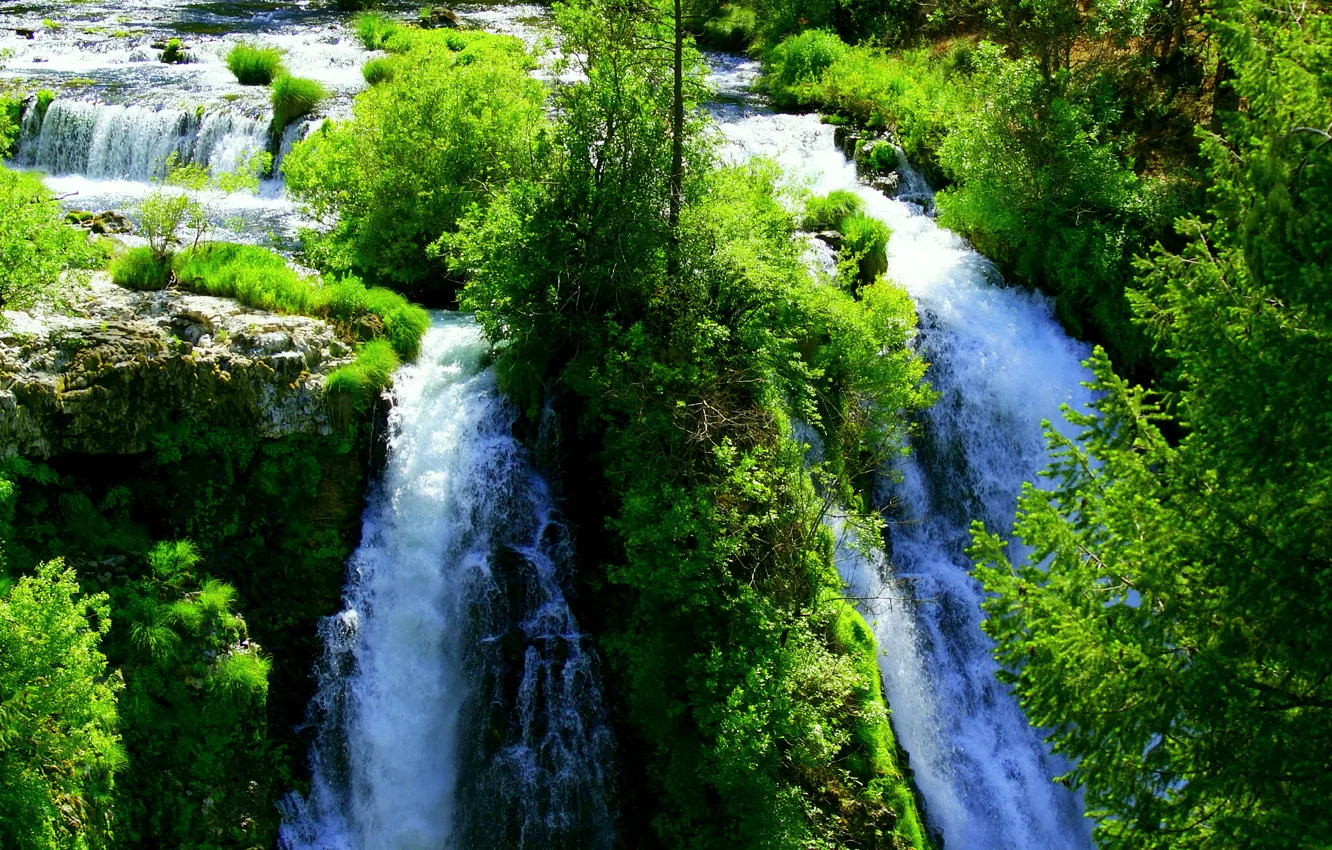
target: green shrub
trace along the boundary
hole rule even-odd
[[[394,71],[391,59],[385,58],[377,58],[369,61],[364,65],[362,70],[365,81],[372,86],[393,79]]]
[[[882,222],[861,212],[845,218],[841,227],[844,237],[840,251],[841,261],[847,263],[855,261],[855,279],[862,284],[868,284],[887,270],[886,247],[892,231]]]
[[[335,4],[339,10],[346,12],[351,12],[358,11],[363,12],[378,5],[377,0],[335,0]]]
[[[721,7],[720,14],[710,18],[703,24],[702,31],[698,36],[699,42],[718,49],[736,52],[745,52],[755,35],[756,15],[754,9],[733,4],[728,4]]]
[[[399,32],[402,28],[397,22],[382,14],[374,13],[366,13],[358,16],[355,22],[357,36],[367,50],[382,50],[387,48],[390,38]]]
[[[849,48],[833,33],[821,30],[811,30],[788,39],[773,47],[767,54],[765,79],[775,101],[782,106],[801,106],[816,103],[815,93],[826,71],[847,53]]]
[[[320,84],[312,80],[296,77],[289,74],[282,74],[273,81],[272,88],[273,125],[275,132],[280,134],[290,122],[310,114],[327,96],[327,92]]]
[[[187,62],[188,58],[185,53],[186,49],[179,38],[172,38],[167,43],[165,48],[160,55],[160,62],[168,64],[178,64]]]
[[[114,260],[111,267],[111,274],[113,282],[126,288],[137,290],[157,290],[165,288],[170,283],[171,267],[169,262],[156,258],[147,246],[134,247]]]
[[[802,220],[802,226],[805,230],[812,231],[842,230],[843,221],[864,211],[864,202],[861,197],[848,190],[834,190],[825,196],[814,195],[807,199]]]
[[[231,49],[226,56],[226,64],[242,85],[269,85],[282,70],[282,51],[274,48],[264,48],[252,44],[240,43]]]

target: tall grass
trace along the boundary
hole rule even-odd
[[[876,277],[887,271],[886,248],[892,231],[881,221],[860,212],[846,218],[840,226],[844,237],[840,253],[843,262],[854,259],[856,263],[856,279],[864,284],[872,283]]]
[[[212,243],[178,253],[174,265],[179,284],[184,288],[201,293],[233,298],[248,306],[276,312],[325,318],[340,326],[345,335],[365,339],[382,338],[402,360],[416,357],[421,339],[429,325],[429,314],[394,291],[380,288],[367,288],[358,278],[348,277],[336,283],[324,284],[316,278],[302,276],[288,266],[280,256],[260,247],[230,243]]]
[[[128,289],[139,290],[157,290],[165,288],[170,283],[171,265],[154,257],[147,245],[133,248],[113,260],[110,271],[113,282]]]
[[[274,48],[264,48],[254,44],[240,43],[233,47],[226,56],[226,64],[242,85],[269,85],[282,71],[282,51]]]
[[[844,221],[864,211],[864,202],[859,196],[849,190],[835,190],[824,196],[811,196],[806,202],[801,224],[805,230],[813,231],[842,230]]]
[[[381,57],[369,61],[364,65],[362,70],[365,81],[371,86],[392,80],[394,75],[394,66],[391,59]]]
[[[358,16],[355,23],[357,35],[364,47],[368,50],[382,50],[387,49],[391,38],[401,29],[401,25],[381,13],[366,13]]]
[[[281,133],[292,121],[310,114],[327,96],[326,90],[315,81],[286,74],[282,74],[273,80],[271,100],[274,114],[273,118],[275,135]]]

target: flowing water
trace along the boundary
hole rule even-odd
[[[467,316],[439,313],[427,335],[419,361],[395,375],[387,467],[365,513],[362,544],[351,563],[345,610],[321,626],[326,647],[313,714],[320,729],[309,796],[290,800],[281,843],[292,850],[440,850],[447,847],[608,848],[612,837],[612,741],[603,717],[593,654],[573,619],[562,590],[572,564],[569,542],[546,484],[510,432],[516,414],[499,392],[493,372],[480,366],[487,348],[478,326]]]
[[[928,379],[942,397],[926,415],[911,458],[901,466],[902,483],[885,485],[883,496],[900,506],[889,519],[889,558],[870,563],[856,546],[840,545],[837,560],[853,596],[863,597],[883,652],[881,667],[893,722],[923,796],[931,824],[954,850],[1068,850],[1091,847],[1090,830],[1077,796],[1051,780],[1068,766],[1050,754],[1006,687],[996,681],[990,642],[980,630],[982,590],[968,574],[969,522],[975,517],[1000,532],[1011,529],[1016,499],[1024,481],[1035,481],[1046,460],[1041,419],[1060,422],[1060,404],[1085,405],[1091,397],[1080,384],[1090,376],[1080,362],[1090,352],[1063,332],[1044,297],[1005,285],[991,263],[932,219],[933,197],[924,181],[904,164],[901,193],[893,199],[864,186],[833,140],[833,129],[812,116],[774,114],[748,93],[758,69],[755,63],[720,56],[711,58],[720,102],[715,109],[729,159],[770,156],[795,180],[820,193],[846,188],[863,197],[868,211],[894,230],[888,248],[889,276],[912,295],[921,323],[915,346],[930,365]]]
[[[551,491],[509,432],[515,414],[498,393],[478,329],[466,317],[438,315],[419,361],[396,375],[389,463],[365,513],[363,545],[351,563],[345,610],[322,625],[326,648],[312,714],[318,732],[310,793],[289,799],[282,841],[290,849],[517,847],[609,847],[614,830],[612,741],[604,721],[593,656],[563,597],[573,558]],[[713,56],[717,116],[728,157],[769,156],[814,190],[853,189],[895,231],[888,248],[890,276],[913,295],[921,321],[916,343],[943,398],[926,416],[912,457],[883,495],[898,504],[886,543],[892,558],[868,561],[857,547],[840,546],[837,559],[854,595],[865,597],[882,648],[885,690],[932,824],[951,850],[1061,850],[1091,846],[1078,798],[1050,780],[1066,767],[1049,754],[995,674],[989,644],[979,628],[981,591],[968,575],[967,527],[972,517],[1006,530],[1021,483],[1033,479],[1045,460],[1040,420],[1057,418],[1060,403],[1085,404],[1083,347],[1063,334],[1043,297],[1005,286],[991,264],[933,221],[930,187],[907,167],[896,199],[865,188],[816,117],[773,114],[749,93],[757,66],[733,57]],[[225,170],[269,144],[267,88],[238,86],[222,57],[240,39],[281,47],[292,73],[320,80],[333,94],[310,120],[290,127],[278,147],[280,155],[316,121],[347,116],[368,54],[330,3],[186,0],[36,2],[0,6],[0,77],[21,77],[58,94],[45,116],[26,115],[16,165],[39,170],[68,207],[124,210],[148,193],[168,155]],[[278,177],[254,194],[211,199],[223,237],[288,246],[303,221]],[[462,8],[477,23],[535,41],[546,27],[540,7]],[[164,65],[152,44],[182,37],[193,62]],[[815,242],[810,261],[827,266],[827,250]],[[406,16],[415,5],[403,2],[389,11]]]

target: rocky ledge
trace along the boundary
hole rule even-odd
[[[245,307],[233,300],[171,291],[135,292],[113,285],[104,274],[70,297],[64,310],[35,309],[30,312],[6,312],[0,331],[0,456],[48,457],[69,453],[124,454],[148,451],[153,434],[178,423],[244,428],[264,437],[332,433],[323,387],[329,373],[352,360],[354,353],[327,322],[307,317],[279,315]]]

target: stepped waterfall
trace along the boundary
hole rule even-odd
[[[942,398],[928,412],[898,485],[885,481],[881,501],[901,505],[900,514],[889,516],[888,557],[871,563],[847,540],[838,547],[838,565],[853,597],[861,598],[880,645],[883,680],[895,730],[907,753],[930,821],[948,848],[979,850],[1070,850],[1092,846],[1079,798],[1053,781],[1068,765],[1051,756],[1006,687],[997,681],[988,638],[980,631],[982,590],[968,573],[969,524],[976,517],[997,530],[1009,530],[1023,481],[1035,481],[1046,460],[1041,419],[1061,423],[1060,404],[1080,407],[1091,399],[1080,383],[1091,376],[1080,363],[1090,351],[1064,333],[1044,296],[1005,286],[995,268],[957,236],[939,227],[928,213],[933,201],[927,183],[903,163],[901,189],[896,199],[864,186],[834,141],[834,129],[813,116],[774,114],[748,95],[758,64],[720,55],[712,60],[721,103],[716,109],[728,158],[764,156],[774,158],[788,175],[819,193],[845,188],[863,197],[867,211],[894,230],[888,246],[889,277],[909,291],[921,320],[915,345],[930,365],[927,378]]]
[[[605,715],[591,642],[578,628],[564,594],[575,561],[555,494],[511,432],[516,416],[484,362],[487,344],[467,316],[437,312],[418,361],[394,377],[387,465],[365,508],[362,545],[349,564],[344,610],[320,625],[325,647],[311,711],[312,781],[308,794],[287,799],[281,841],[286,850],[439,850],[443,848],[610,848],[615,838],[614,744]],[[925,415],[911,455],[879,494],[895,507],[879,558],[866,558],[861,547],[839,546],[838,563],[852,596],[861,597],[882,649],[881,667],[894,727],[905,748],[932,827],[950,850],[1080,850],[1092,845],[1079,798],[1052,780],[1068,767],[1049,753],[1006,687],[995,679],[988,638],[980,631],[982,590],[968,575],[968,526],[973,517],[1007,530],[1019,490],[1046,462],[1041,420],[1059,421],[1060,404],[1085,405],[1085,347],[1064,334],[1044,297],[1005,285],[991,264],[933,221],[930,188],[904,164],[902,191],[893,199],[863,186],[818,117],[777,114],[749,93],[758,65],[733,57],[710,55],[723,153],[733,159],[766,155],[817,192],[849,188],[890,228],[889,275],[914,298],[921,322],[916,340],[941,400]],[[220,58],[238,38],[257,35],[285,47],[292,71],[321,80],[334,94],[318,119],[347,114],[366,56],[339,17],[293,7],[235,19],[236,33],[194,38],[197,66],[164,66],[143,50],[68,32],[43,34],[63,46],[55,51],[0,30],[0,48],[12,54],[4,74],[24,74],[56,86],[80,83],[24,125],[17,165],[50,172],[46,182],[68,205],[88,209],[124,208],[146,194],[167,155],[225,170],[267,144],[267,101],[232,81]],[[278,179],[256,197],[230,196],[217,204],[222,237],[263,242],[305,224]],[[153,37],[171,34],[188,7],[163,0],[128,9]],[[501,28],[533,7],[467,11],[476,20]],[[131,93],[150,89],[171,95],[151,102]],[[0,25],[23,23],[0,10]]]
[[[345,610],[323,623],[325,650],[313,712],[319,726],[310,795],[291,799],[282,845],[291,850],[422,850],[450,847],[609,848],[612,836],[612,740],[603,717],[594,660],[562,594],[571,564],[570,546],[548,488],[510,432],[516,414],[499,393],[493,372],[480,366],[487,349],[479,328],[466,316],[438,313],[416,364],[402,368],[395,378],[387,467],[365,513],[362,545],[350,563]]]

